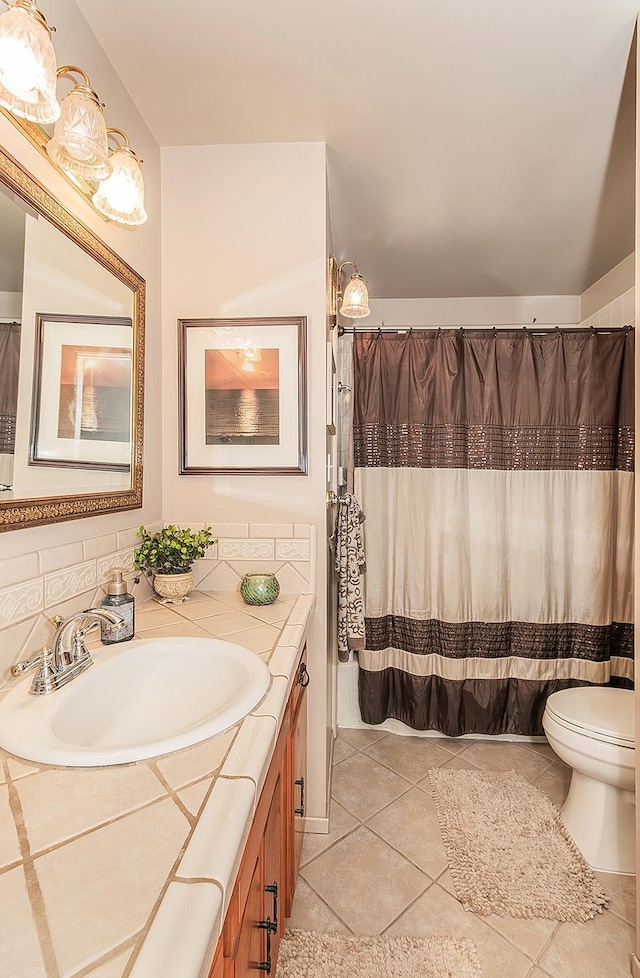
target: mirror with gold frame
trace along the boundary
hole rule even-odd
[[[0,148],[0,531],[142,507],[145,282],[134,270],[59,203],[11,156]]]

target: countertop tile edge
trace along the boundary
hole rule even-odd
[[[221,888],[213,882],[186,882],[172,881],[169,885],[130,973],[130,978],[173,978],[177,975],[200,974],[202,963],[212,957],[221,932],[222,922],[223,894]]]

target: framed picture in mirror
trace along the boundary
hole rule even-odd
[[[132,324],[129,318],[91,317],[56,314],[37,314],[36,319],[36,338],[29,464],[60,467],[93,468],[109,471],[128,471],[130,467],[131,445],[132,357]]]
[[[138,508],[142,505],[143,467],[145,281],[130,265],[66,209],[13,158],[0,147],[0,229],[8,261],[0,264],[1,292],[6,300],[0,325],[0,519],[0,532]]]
[[[306,317],[274,317],[230,320],[213,319],[179,320],[179,339],[180,475],[211,473],[293,475],[307,473],[306,321]]]

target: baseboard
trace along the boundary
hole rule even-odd
[[[311,817],[307,816],[305,819],[304,830],[306,833],[317,834],[328,834],[330,830],[329,827],[329,818],[325,817]]]
[[[636,955],[632,955],[631,960],[631,973],[634,978],[640,978],[640,961]]]

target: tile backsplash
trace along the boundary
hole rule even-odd
[[[0,567],[0,689],[7,682],[11,665],[51,641],[55,630],[50,619],[59,614],[64,616],[100,604],[112,569],[123,568],[129,588],[140,603],[153,594],[149,581],[144,576],[134,585],[133,555],[139,541],[137,524],[120,532],[88,538],[84,541],[28,553],[3,561]],[[312,526],[305,524],[212,523],[213,532],[218,541],[194,567],[194,585],[201,590],[233,592],[238,590],[243,574],[253,571],[272,571],[277,574],[282,594],[297,595],[315,590],[315,539]],[[167,520],[165,525],[172,522],[197,530],[209,524]],[[152,534],[162,526],[161,522],[146,527]]]
[[[608,327],[617,328],[627,325],[635,326],[635,288],[632,288],[620,295],[580,323],[580,327],[595,327],[604,328]]]

